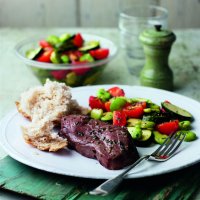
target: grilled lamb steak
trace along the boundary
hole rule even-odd
[[[96,158],[100,163],[100,164],[109,169],[115,170],[116,169],[120,169],[132,163],[138,159],[138,153],[136,148],[134,145],[130,135],[125,127],[120,127],[108,124],[108,123],[97,120],[91,119],[87,116],[83,115],[69,115],[63,117],[61,121],[61,127],[60,136],[67,138],[70,148],[74,149],[81,154],[89,158]]]

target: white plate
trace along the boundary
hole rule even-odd
[[[10,113],[1,121],[0,128],[1,132],[0,137],[0,142],[4,150],[13,158],[20,162],[38,169],[54,173],[72,176],[100,179],[106,179],[116,175],[122,170],[108,170],[99,164],[98,161],[84,157],[72,150],[63,150],[57,153],[45,152],[40,151],[25,143],[22,136],[20,126],[30,123],[14,110],[14,111]],[[200,159],[200,141],[198,138],[196,141],[187,143],[185,142],[181,147],[179,153],[166,162],[157,163],[150,161],[144,162],[129,173],[131,174],[126,178],[137,178],[157,175],[181,169],[198,162]],[[136,86],[129,86],[121,85],[128,97],[138,97],[149,98],[154,102],[160,104],[163,100],[168,100],[177,105],[191,112],[195,119],[196,120],[192,123],[193,129],[199,137],[200,133],[200,103],[189,98],[167,91],[155,89]],[[72,89],[73,98],[77,99],[80,104],[84,106],[88,106],[88,97],[91,95],[95,95],[98,88],[108,88],[114,85],[103,85],[99,86],[81,87]],[[151,153],[157,146],[144,148],[138,148],[140,155],[147,153]]]

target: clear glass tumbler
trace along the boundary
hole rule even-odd
[[[152,27],[156,25],[162,25],[162,29],[166,29],[168,25],[168,12],[165,8],[153,5],[147,5],[133,4],[135,5],[126,4],[126,0],[121,0],[119,18],[119,25],[118,23],[120,34],[120,44],[125,61],[130,73],[133,75],[138,76],[141,70],[144,65],[145,60],[144,58],[144,54],[141,43],[139,40],[139,34],[145,29]]]

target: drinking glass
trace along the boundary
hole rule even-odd
[[[119,22],[118,27],[119,25],[120,39],[120,44],[125,61],[129,71],[132,75],[138,76],[141,70],[144,65],[145,60],[144,58],[144,54],[141,43],[139,40],[139,34],[145,29],[153,27],[156,25],[161,25],[163,29],[166,29],[168,25],[167,21],[168,17],[168,12],[165,8],[153,5],[147,5],[133,4],[135,5],[126,4],[126,0],[121,0],[120,4]]]

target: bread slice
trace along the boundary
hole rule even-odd
[[[56,151],[67,146],[67,141],[59,136],[57,132],[54,130],[54,126],[60,123],[61,118],[63,115],[74,114],[86,114],[87,110],[78,105],[77,101],[72,99],[70,88],[63,83],[59,83],[54,81],[47,80],[44,86],[39,86],[32,88],[25,92],[21,94],[20,101],[16,102],[17,109],[23,116],[32,122],[27,126],[22,128],[24,138],[26,142],[41,150],[50,151]]]
[[[21,127],[23,132],[23,136],[26,142],[39,149],[39,150],[48,151],[57,151],[67,146],[67,140],[64,139],[58,135],[56,131],[54,131],[54,126],[53,122],[49,121],[43,121],[45,120],[38,122],[37,124],[33,123],[26,127]]]
[[[20,113],[26,118],[31,121],[32,119],[30,115],[29,116],[26,112],[25,113],[21,107],[21,105],[19,101],[17,101],[15,102],[18,112]]]

